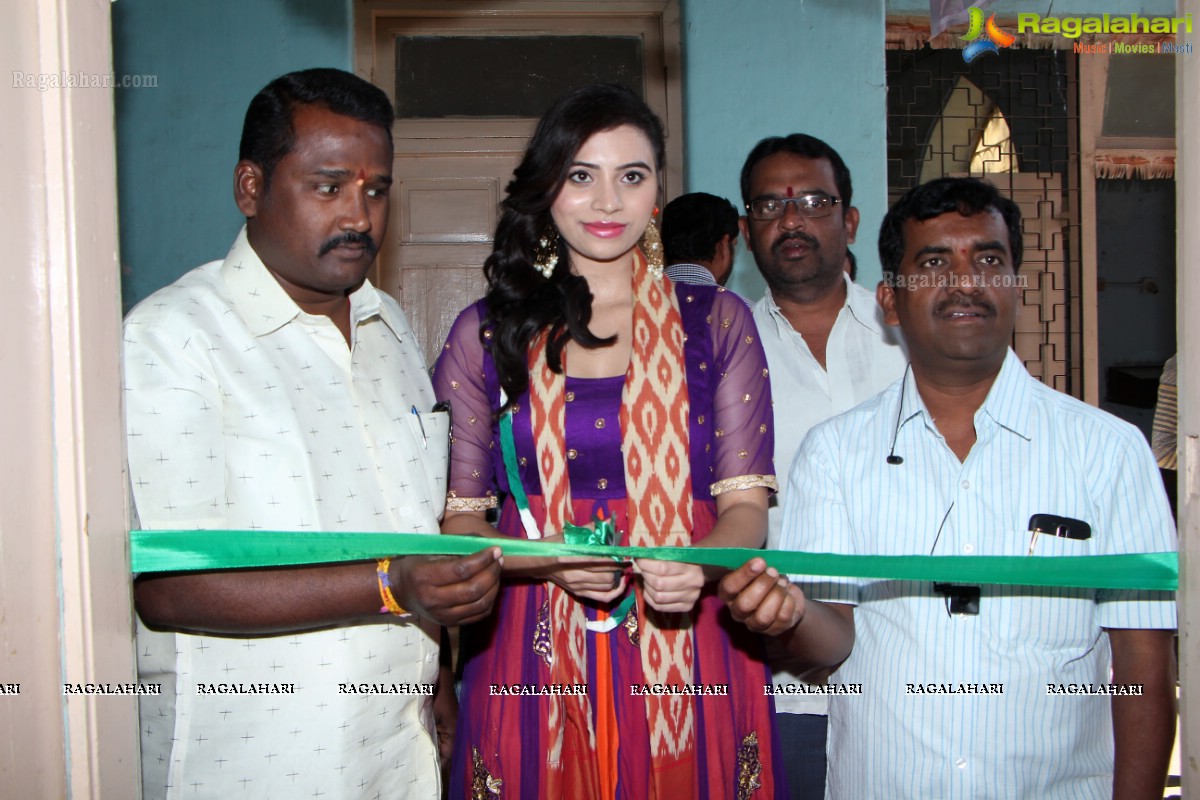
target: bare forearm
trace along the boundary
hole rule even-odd
[[[806,600],[803,618],[796,626],[773,639],[768,639],[768,650],[772,656],[772,662],[796,674],[803,674],[809,671],[835,668],[843,662],[851,651],[854,641],[853,610],[851,606],[839,604],[828,604],[812,600]]]
[[[706,537],[693,545],[697,547],[720,548],[742,548],[759,549],[765,544],[767,533],[767,492],[760,488],[741,491],[718,497],[718,517],[712,529]],[[717,581],[729,571],[725,568],[705,566],[703,570],[707,582]]]
[[[248,570],[144,576],[135,584],[135,605],[147,625],[192,631],[234,634],[273,634],[374,619],[392,619],[379,613],[383,603],[379,587],[376,561],[270,570]],[[460,557],[411,556],[391,558],[387,579],[394,601],[407,611],[450,627],[479,620],[489,612],[498,587],[503,560],[500,548],[482,548],[478,553]]]
[[[736,548],[760,549],[766,540],[767,526],[766,500],[761,504],[750,502],[736,503],[721,511],[710,533],[694,545],[701,547]]]
[[[1114,631],[1108,631],[1113,644],[1113,683],[1118,684],[1134,684],[1142,686],[1141,696],[1113,696],[1112,706],[1115,758],[1113,793],[1114,800],[1131,800],[1162,797],[1175,735],[1176,701],[1175,692],[1176,674],[1172,631]],[[1136,651],[1127,644],[1135,634]]]
[[[151,626],[201,632],[232,634],[267,634],[310,629],[380,617],[381,598],[376,581],[376,562],[356,563],[267,570],[235,570],[216,572],[145,576],[135,583],[135,605],[142,619]]]

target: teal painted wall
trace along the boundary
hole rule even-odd
[[[293,69],[321,65],[351,68],[351,12],[350,0],[271,0],[253,3],[213,0],[201,4],[172,0],[117,0],[113,7],[114,55],[117,73],[158,74],[159,89],[121,92],[117,98],[118,161],[123,287],[127,307],[200,263],[223,256],[242,220],[232,202],[231,185],[242,116],[252,94],[274,76]],[[868,284],[878,277],[873,241],[884,207],[883,54],[883,0],[839,5],[801,0],[681,0],[684,18],[685,92],[688,189],[721,193],[740,205],[737,178],[745,154],[763,136],[802,130],[827,139],[845,156],[855,178],[856,203],[864,212],[864,238],[857,247]],[[763,285],[752,262],[743,254],[732,287],[751,296],[761,295]]]
[[[253,94],[278,74],[311,66],[351,67],[349,8],[347,0],[265,0],[257,3],[232,0],[117,0],[112,6],[114,65],[116,74],[157,74],[158,89],[118,90],[116,97],[118,187],[123,296],[127,307],[201,263],[223,257],[243,221],[232,200],[232,178],[244,112]]]
[[[801,131],[824,139],[840,153],[852,173],[855,204],[863,214],[857,244],[851,246],[860,262],[859,282],[872,287],[880,277],[875,241],[886,205],[886,156],[883,0],[836,3],[825,0],[681,0],[684,37],[687,189],[726,196],[740,208],[739,174],[746,155],[761,138]],[[742,247],[729,287],[755,300],[766,288],[752,260]]]
[[[128,306],[202,262],[223,256],[242,220],[232,202],[231,185],[242,116],[252,94],[274,76],[311,65],[351,68],[352,0],[205,0],[118,0],[113,5],[114,62],[117,73],[158,75],[158,89],[120,90],[116,96],[121,249],[124,297]],[[724,195],[740,206],[738,175],[746,153],[761,137],[802,131],[824,138],[839,150],[851,170],[862,221],[854,250],[860,261],[860,282],[871,287],[879,277],[875,241],[886,203],[885,82],[883,49],[885,13],[928,15],[926,0],[749,0],[682,0],[687,189]],[[1175,13],[1172,0],[1053,0],[1054,13]],[[742,251],[730,287],[752,298],[762,295],[763,284],[750,258]],[[991,6],[1000,14],[1048,10],[1051,1],[1016,0]]]

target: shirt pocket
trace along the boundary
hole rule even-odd
[[[412,478],[423,488],[430,499],[437,519],[441,519],[444,513],[447,490],[449,461],[448,455],[450,422],[450,413],[446,411],[407,414],[409,428],[416,445],[416,452],[420,460],[420,468],[412,470]]]
[[[1088,588],[1008,586],[995,588],[1004,601],[1008,612],[1006,616],[1006,638],[1015,649],[1027,649],[1030,653],[1059,654],[1069,659],[1083,654],[1094,646],[1099,630],[1097,622],[1096,590]],[[1084,556],[1092,554],[1091,540],[1079,540],[1040,533],[1035,542],[1031,559],[1055,556]],[[1028,552],[1032,532],[1022,531],[1013,535],[1022,537],[1022,555]]]

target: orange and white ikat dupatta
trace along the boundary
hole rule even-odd
[[[636,249],[632,283],[634,297],[632,358],[625,377],[620,415],[630,544],[638,546],[689,546],[692,527],[692,494],[689,455],[689,405],[685,374],[682,317],[668,280],[652,278],[643,254]],[[546,796],[580,798],[611,797],[615,789],[611,772],[616,720],[592,720],[587,697],[547,697],[553,703],[547,718],[550,770]],[[560,533],[565,522],[588,523],[570,519],[571,501],[565,447],[565,373],[551,372],[546,359],[546,336],[544,332],[531,345],[530,416],[546,513],[544,536]],[[652,763],[649,797],[676,797],[682,785],[691,785],[692,753],[696,747],[695,708],[690,696],[648,696],[646,700]],[[646,608],[641,588],[637,585],[637,617],[645,683],[689,685],[693,683],[693,642],[689,614],[662,614]],[[549,582],[553,682],[560,684],[587,683],[586,618],[581,605],[565,590]]]

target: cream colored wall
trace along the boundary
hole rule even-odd
[[[109,0],[37,0],[8,5],[0,46],[0,147],[8,182],[0,197],[0,236],[8,256],[0,278],[6,308],[0,316],[0,364],[4,383],[0,433],[5,455],[0,470],[0,684],[20,683],[20,695],[0,695],[0,793],[12,798],[138,797],[136,700],[111,697],[63,697],[63,682],[129,682],[134,676],[129,591],[118,358],[120,313],[116,245],[115,164],[111,89],[18,89],[12,73],[110,73]]]
[[[1177,61],[1176,108],[1178,155],[1176,177],[1177,259],[1177,305],[1179,384],[1179,524],[1181,565],[1179,603],[1180,676],[1182,684],[1181,759],[1183,796],[1200,796],[1200,314],[1200,268],[1200,230],[1194,222],[1200,218],[1200,150],[1195,133],[1200,129],[1200,59],[1180,56]],[[1178,13],[1200,17],[1200,0],[1181,0]]]

